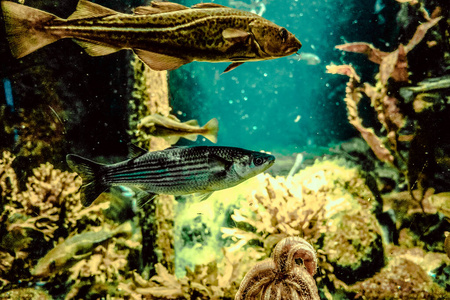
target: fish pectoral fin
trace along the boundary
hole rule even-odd
[[[89,1],[83,0],[79,0],[78,4],[74,13],[68,17],[68,20],[80,19],[96,17],[99,17],[111,15],[120,14],[119,12],[113,10],[94,3]]]
[[[190,126],[195,126],[199,127],[198,121],[194,119],[193,120],[189,120],[183,123]]]
[[[211,165],[213,162],[215,163],[222,168],[227,171],[232,167],[234,163],[233,161],[216,154],[212,154],[211,157],[215,159],[211,161]]]
[[[149,202],[156,198],[157,194],[147,192],[139,189],[139,190],[136,191],[136,196],[135,194],[137,205],[137,206],[141,208]]]
[[[140,6],[135,8],[134,10],[134,14],[140,15],[153,14],[176,11],[182,10],[189,9],[189,8],[183,5],[177,3],[167,2],[152,2],[150,6]]]
[[[223,29],[222,35],[225,40],[231,40],[234,42],[247,42],[251,35],[252,34],[248,32],[240,29],[232,28],[228,28],[224,30]]]
[[[185,59],[167,55],[148,51],[137,49],[133,49],[137,56],[146,64],[152,69],[157,71],[178,69],[177,68],[192,61]]]
[[[90,55],[91,56],[101,56],[111,54],[121,50],[121,48],[113,47],[109,45],[99,44],[94,43],[86,41],[78,40],[74,39],[74,41],[84,49],[86,53]]]
[[[197,9],[210,8],[230,8],[219,4],[213,3],[199,3],[192,6],[190,7],[193,8]]]
[[[223,72],[224,73],[226,73],[236,68],[244,63],[245,62],[234,62],[230,64]]]
[[[206,191],[208,192],[203,192],[195,193],[193,196],[195,202],[200,202],[205,200],[211,196],[213,192],[212,192]]]

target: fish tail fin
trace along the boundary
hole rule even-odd
[[[17,58],[23,57],[35,51],[40,48],[52,43],[60,39],[60,36],[52,34],[45,29],[44,24],[56,19],[61,19],[54,15],[31,7],[8,1],[2,1],[1,5],[4,17],[6,33],[12,55]]]
[[[213,143],[217,143],[217,136],[219,128],[218,125],[218,120],[215,118],[213,118],[204,125],[203,128],[207,130],[207,133],[203,136]]]
[[[82,185],[80,189],[81,197],[81,201],[84,206],[90,206],[95,199],[109,187],[97,179],[103,165],[92,161],[77,155],[69,154],[66,158],[67,163],[72,170],[77,173],[82,179]]]

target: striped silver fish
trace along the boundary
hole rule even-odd
[[[148,152],[136,146],[132,146],[136,157],[114,164],[108,165],[100,164],[74,154],[67,155],[66,159],[69,167],[80,175],[83,181],[81,189],[81,198],[84,206],[89,206],[103,191],[112,186],[125,186],[138,189],[139,198],[148,199],[157,194],[183,195],[197,193],[199,198],[203,200],[210,196],[214,191],[228,188],[236,185],[268,169],[275,162],[275,157],[269,154],[231,147],[210,146],[174,147],[160,151]]]
[[[96,56],[106,55],[124,49],[132,49],[142,61],[155,70],[171,70],[193,61],[233,62],[224,72],[231,70],[247,61],[267,60],[294,54],[300,49],[301,43],[294,35],[285,29],[255,14],[212,3],[200,3],[189,8],[180,4],[168,2],[151,2],[151,6],[136,7],[133,14],[120,13],[113,10],[85,0],[80,0],[76,10],[67,20],[40,10],[8,1],[1,1],[7,37],[13,57],[20,58],[38,49],[63,38],[73,38],[89,55]]]

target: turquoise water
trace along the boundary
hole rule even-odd
[[[245,63],[229,73],[221,74],[228,64],[194,62],[170,73],[172,104],[176,111],[182,112],[181,118],[196,119],[203,123],[216,116],[219,120],[218,144],[261,149],[286,153],[298,152],[305,148],[323,147],[352,137],[356,133],[347,122],[346,111],[343,101],[346,78],[325,73],[325,66],[332,62],[339,64],[347,60],[342,53],[334,49],[335,45],[353,41],[365,41],[380,45],[390,39],[378,40],[378,31],[395,24],[395,19],[391,19],[377,30],[372,30],[378,19],[374,9],[375,1],[366,1],[362,4],[357,1],[283,1],[282,6],[279,1],[264,1],[266,9],[262,16],[294,33],[303,45],[299,53],[311,53],[320,57],[320,64],[310,65],[294,56],[267,61]],[[375,64],[368,62],[362,68],[363,75],[370,76],[375,70]],[[218,4],[227,5],[229,1],[213,1]],[[198,1],[182,1],[187,5],[194,4]],[[200,138],[197,143],[205,143]]]

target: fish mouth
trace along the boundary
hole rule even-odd
[[[291,47],[287,49],[286,49],[285,53],[289,55],[294,54],[295,54],[299,55],[298,51],[300,50],[300,47],[296,46],[295,47]]]
[[[267,163],[269,167],[273,165],[275,162],[275,158],[276,160],[275,156],[271,155],[269,155],[267,159]]]

